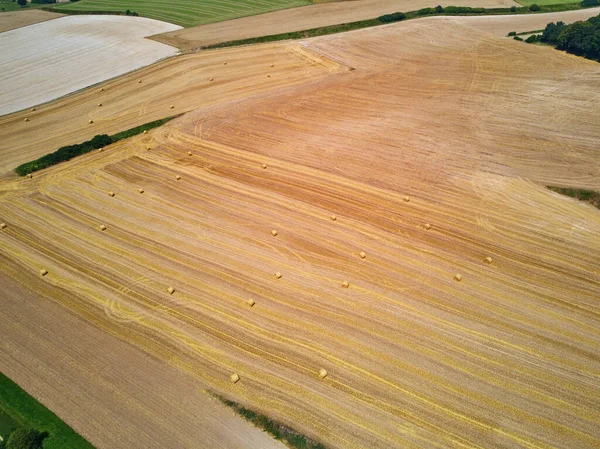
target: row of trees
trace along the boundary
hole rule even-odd
[[[550,44],[561,50],[591,59],[600,61],[600,15],[590,18],[586,21],[578,21],[568,25],[562,22],[553,23],[549,23],[544,30],[539,40],[544,43]]]

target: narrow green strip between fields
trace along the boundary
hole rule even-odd
[[[71,159],[94,150],[107,146],[120,140],[122,140],[161,126],[169,121],[182,115],[178,114],[141,125],[118,133],[111,136],[105,134],[96,136],[92,139],[79,144],[70,145],[62,147],[54,152],[41,157],[35,160],[20,165],[14,170],[19,176],[24,176]]]
[[[278,422],[271,419],[264,415],[257,413],[223,397],[215,395],[221,402],[234,410],[239,415],[262,430],[268,433],[276,439],[282,442],[291,448],[300,449],[327,449],[324,445],[313,440]]]
[[[472,16],[495,15],[513,15],[555,12],[584,9],[595,6],[585,6],[581,3],[565,3],[567,4],[544,5],[534,12],[528,7],[494,8],[478,8],[449,6],[444,8],[440,6],[422,9],[405,13],[397,13],[389,14],[373,19],[328,26],[293,32],[284,33],[240,40],[229,41],[200,47],[199,50],[204,50],[279,41],[283,40],[302,39],[344,32],[387,24],[393,22],[433,16]],[[397,16],[395,20],[385,19],[391,16]]]
[[[600,192],[585,189],[567,188],[552,186],[547,186],[547,188],[553,191],[561,194],[567,196],[577,199],[581,201],[588,202],[600,210]]]
[[[48,436],[43,441],[43,449],[94,449],[92,445],[79,435],[52,412],[45,407],[8,378],[0,372],[0,432],[14,432],[18,429],[34,429],[41,432],[47,432]],[[2,433],[5,443],[9,435]]]

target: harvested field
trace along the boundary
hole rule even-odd
[[[384,14],[400,11],[412,11],[427,7],[436,6],[429,0],[353,0],[318,4],[253,16],[207,25],[199,26],[153,36],[150,38],[184,50],[194,49],[204,46],[217,43],[309,29],[338,24],[375,18]],[[444,6],[501,7],[520,6],[511,0],[443,0],[435,3]]]
[[[49,101],[108,79],[145,66],[176,53],[175,48],[145,39],[150,34],[179,29],[176,25],[149,19],[117,16],[69,16],[13,30],[0,34],[0,46],[8,50],[0,53],[0,65],[2,69],[0,83],[11,88],[0,91],[0,114],[6,114]]]
[[[456,23],[460,23],[479,30],[499,36],[505,36],[512,31],[520,32],[538,30],[544,29],[548,23],[562,21],[568,24],[577,21],[583,21],[589,18],[600,14],[600,7],[587,9],[541,14],[507,16],[486,16],[476,17],[476,16],[456,18]],[[527,36],[521,36],[523,39]]]
[[[33,179],[6,179],[0,182],[0,220],[9,226],[0,231],[3,265],[10,277],[48,299],[50,309],[63,307],[85,318],[94,327],[124,339],[196,378],[197,384],[284,422],[334,449],[375,448],[470,448],[591,449],[600,446],[600,240],[600,215],[596,209],[545,189],[544,184],[600,189],[598,80],[600,65],[544,47],[528,46],[475,30],[449,17],[414,21],[301,42],[310,51],[355,68],[282,89],[200,108],[155,130],[37,174]],[[15,316],[27,315],[27,300],[11,302]],[[43,348],[21,345],[17,337],[14,344],[30,358]],[[269,45],[236,49],[253,56]],[[34,322],[40,328],[52,318],[47,311]],[[81,404],[93,413],[98,399]],[[0,370],[8,360],[0,353]],[[78,334],[66,340],[77,345]]]
[[[63,14],[53,13],[48,12],[36,9],[31,10],[7,12],[0,14],[0,33],[10,30],[58,18],[63,16]]]
[[[254,94],[273,90],[308,82],[344,69],[297,44],[279,44],[261,46],[249,52],[242,49],[229,49],[198,55],[189,55],[173,58],[48,104],[37,107],[35,112],[25,111],[0,118],[0,127],[3,137],[0,141],[0,173],[4,173],[25,162],[36,159],[55,150],[60,146],[83,142],[98,134],[111,134],[159,119],[211,104],[230,101]]]

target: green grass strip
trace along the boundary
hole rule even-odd
[[[264,415],[257,413],[234,402],[217,395],[216,397],[224,404],[231,408],[238,414],[246,420],[253,424],[260,429],[268,433],[276,439],[286,443],[290,447],[298,449],[327,449],[323,444],[316,442],[309,438],[280,423],[269,418]]]
[[[0,373],[0,410],[10,417],[11,419],[19,425],[26,428],[33,428],[39,431],[46,431],[50,434],[44,441],[43,445],[44,449],[94,449],[92,445],[72,429],[53,413],[41,404],[8,378],[4,374]]]
[[[35,160],[20,165],[14,170],[18,175],[25,176],[36,171],[52,166],[89,152],[109,145],[116,142],[136,135],[160,126],[181,115],[179,114],[154,121],[120,132],[111,136],[105,134],[101,135],[97,135],[92,139],[79,144],[64,146],[52,153],[43,156]]]
[[[600,192],[585,189],[567,188],[552,186],[547,186],[547,188],[553,191],[561,194],[567,196],[578,199],[578,200],[587,202],[593,205],[600,210]]]
[[[431,16],[454,16],[507,15],[532,14],[528,7],[496,8],[478,8],[449,6],[444,8],[440,7],[424,8],[417,11],[389,14],[373,19],[321,27],[305,30],[258,37],[240,40],[229,41],[200,47],[200,50],[215,49],[220,48],[296,39],[302,39],[350,31],[365,28],[377,26],[399,21]],[[581,2],[555,5],[542,5],[537,13],[541,13],[585,9]],[[401,14],[403,18],[396,20],[386,20],[386,18],[395,14]]]

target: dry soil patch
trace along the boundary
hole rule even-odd
[[[34,10],[19,11],[0,13],[0,33],[6,31],[57,18],[63,17],[63,14],[52,13],[36,9],[32,9]]]

